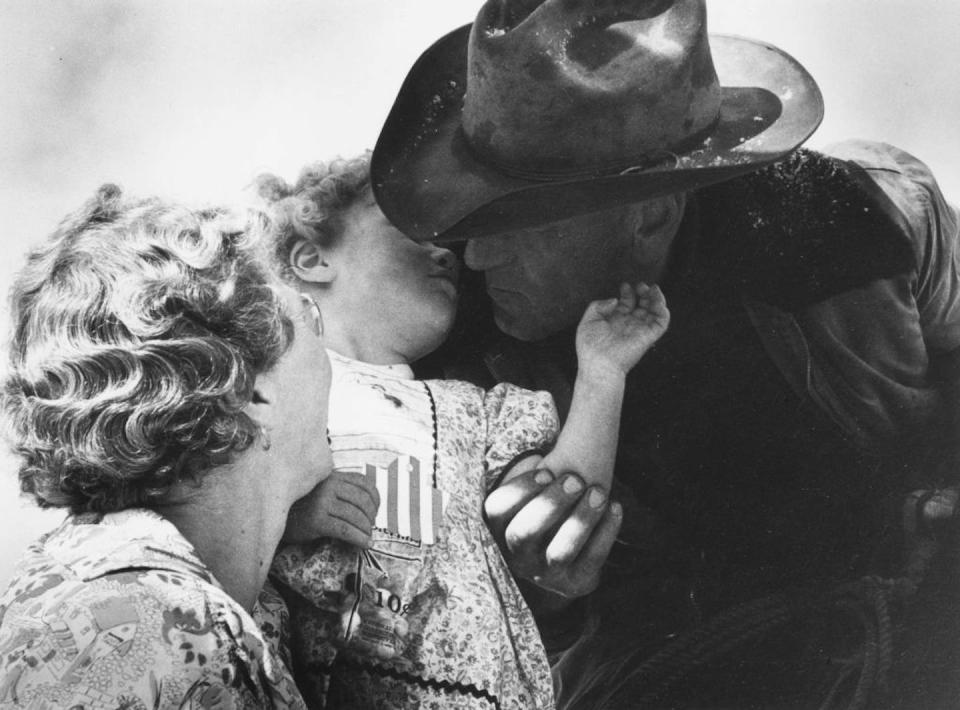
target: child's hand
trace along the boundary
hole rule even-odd
[[[595,366],[613,366],[618,373],[626,374],[667,330],[670,318],[665,299],[659,287],[640,283],[634,288],[625,283],[620,286],[620,298],[594,302],[589,305],[578,327],[576,338],[576,344],[581,370]]]
[[[363,547],[369,547],[372,531],[380,501],[375,485],[369,478],[355,472],[335,471],[325,479],[309,494],[295,503],[289,514],[284,540],[288,542],[309,542],[323,537],[339,539]]]

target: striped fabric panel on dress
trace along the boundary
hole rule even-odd
[[[435,417],[431,396],[424,383],[389,372],[385,368],[349,360],[331,353],[331,363],[334,375],[330,393],[329,429],[335,469],[354,472],[370,477],[376,484],[381,500],[375,527],[381,531],[413,543],[429,545],[437,541],[447,494],[436,488]]]
[[[376,527],[396,535],[412,539],[428,545],[433,544],[438,540],[440,523],[445,502],[443,493],[431,485],[432,471],[425,469],[416,458],[401,455],[385,468],[367,463],[365,474],[374,481],[380,495],[381,502],[375,523]]]

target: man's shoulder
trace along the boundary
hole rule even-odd
[[[829,144],[821,149],[822,154],[830,157],[857,164],[865,169],[890,171],[910,176],[918,177],[922,174],[930,175],[930,169],[915,156],[899,147],[884,142],[865,139],[851,138]]]
[[[898,147],[886,143],[864,140],[847,140],[824,147],[825,153],[859,168],[889,201],[905,232],[911,240],[918,263],[925,263],[929,257],[928,251],[932,247],[926,242],[931,234],[941,230],[949,241],[957,231],[958,212],[946,199],[931,169],[921,159]]]
[[[730,286],[747,296],[791,311],[879,279],[915,269],[915,255],[902,218],[885,194],[859,164],[803,148],[763,170],[697,191],[705,260],[722,267]]]

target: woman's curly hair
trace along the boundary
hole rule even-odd
[[[198,480],[203,472],[249,446],[258,434],[258,426],[241,410],[251,400],[255,376],[271,367],[290,345],[293,329],[261,250],[270,223],[259,213],[232,214],[222,209],[195,211],[156,199],[126,200],[116,186],[106,185],[82,208],[66,218],[45,244],[32,251],[11,292],[13,328],[10,371],[2,394],[13,449],[21,456],[20,487],[43,507],[67,507],[73,512],[106,512],[161,502],[172,484],[181,480]]]
[[[261,174],[256,180],[258,194],[269,204],[275,224],[269,250],[275,266],[285,278],[292,279],[289,261],[290,252],[300,238],[324,245],[334,245],[342,234],[344,212],[365,195],[370,186],[370,152],[366,151],[363,155],[348,159],[339,158],[328,162],[316,162],[304,167],[296,183],[291,185],[275,175]]]

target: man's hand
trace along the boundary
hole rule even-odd
[[[379,494],[371,480],[360,474],[352,472],[335,471],[309,494],[295,503],[290,512],[284,537],[286,542],[307,542],[322,538],[335,538],[363,547],[369,547],[372,531],[380,501]]]
[[[485,502],[487,523],[515,577],[531,581],[540,588],[569,599],[585,595],[594,590],[598,584],[600,572],[622,523],[622,509],[617,502],[608,502],[607,494],[599,487],[584,488],[583,480],[573,474],[565,474],[556,479],[550,471],[541,469],[528,471],[511,479],[490,493]]]
[[[669,325],[670,315],[665,299],[658,286],[651,287],[641,282],[635,288],[625,283],[620,286],[619,298],[594,302],[589,305],[577,329],[576,345],[581,371],[593,367],[612,368],[616,374],[626,374],[664,333]]]

